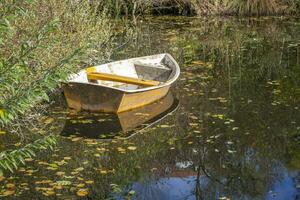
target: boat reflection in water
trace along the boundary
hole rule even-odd
[[[168,93],[165,97],[151,104],[132,110],[116,114],[98,113],[93,113],[83,112],[79,114],[69,114],[63,130],[60,135],[67,136],[74,135],[98,139],[110,139],[118,137],[125,138],[132,136],[132,134],[142,130],[158,122],[178,109],[179,101],[173,97],[172,93]]]

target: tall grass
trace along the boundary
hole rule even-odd
[[[118,17],[126,16],[127,17],[131,17],[135,20],[139,16],[147,14],[159,14],[194,15],[192,14],[203,15],[245,15],[250,16],[271,15],[292,14],[299,13],[300,9],[300,0],[113,0],[103,1],[99,0],[101,3],[101,8],[108,7],[110,11],[111,16]]]
[[[227,6],[226,12],[235,14],[240,15],[254,15],[258,16],[263,15],[274,15],[278,14],[291,13],[295,10],[295,6],[293,1],[288,1],[268,0],[230,0],[232,1],[228,1]]]

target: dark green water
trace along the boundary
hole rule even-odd
[[[14,195],[0,198],[20,199],[116,199],[178,200],[227,199],[300,199],[300,189],[300,55],[300,20],[284,18],[237,19],[233,18],[194,18],[163,17],[144,20],[137,31],[136,38],[118,49],[114,55],[113,60],[165,52],[171,53],[180,64],[182,72],[177,84],[172,89],[173,100],[162,113],[158,113],[155,117],[144,120],[143,124],[122,132],[122,120],[121,116],[98,114],[94,115],[69,113],[62,102],[56,102],[49,112],[50,118],[45,118],[43,129],[32,129],[31,132],[39,132],[45,135],[52,133],[56,134],[57,146],[54,151],[45,151],[38,154],[35,159],[26,161],[26,166],[21,168],[15,174],[5,173],[5,179],[0,182],[0,194],[13,189]],[[12,148],[19,138],[12,139],[10,134],[0,135],[1,149]],[[141,115],[145,112],[137,112],[133,115]]]

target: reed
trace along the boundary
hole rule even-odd
[[[300,0],[159,0],[135,0],[137,1],[131,0],[126,1],[124,0],[110,0],[108,1],[101,1],[101,8],[108,7],[110,12],[110,15],[117,18],[122,17],[129,17],[135,20],[138,16],[150,14],[161,15],[165,14],[180,15],[229,15],[252,16],[271,15],[294,14],[299,13],[300,9]]]

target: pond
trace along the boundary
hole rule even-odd
[[[26,164],[13,173],[7,172],[0,178],[0,195],[5,199],[139,199],[163,200],[242,199],[298,199],[300,194],[300,19],[290,18],[199,18],[175,17],[149,17],[140,22],[136,30],[134,40],[120,46],[112,58],[114,60],[166,52],[171,53],[181,66],[181,76],[169,95],[155,104],[123,115],[77,113],[67,110],[61,96],[56,99],[47,116],[40,116],[41,124],[24,131],[28,137],[20,138],[7,133],[0,135],[0,149],[4,150],[19,147],[29,141],[29,136],[39,138],[52,134],[57,143],[53,151],[47,150],[39,152],[34,159],[26,159]]]

